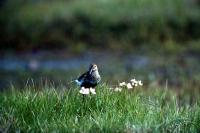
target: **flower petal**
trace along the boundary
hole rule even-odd
[[[119,86],[122,86],[120,87],[125,86],[126,86],[126,83],[125,82],[121,82],[120,84],[119,82]]]
[[[138,84],[141,86],[143,86],[143,84],[141,80],[137,82],[139,83]]]
[[[90,91],[92,94],[96,94],[95,89],[91,88],[90,87]]]
[[[134,79],[129,80],[133,83],[137,82],[136,81],[135,77]]]
[[[119,91],[120,93],[122,90],[122,88],[117,87],[113,90],[117,92]]]
[[[128,83],[127,85],[127,89],[132,89],[133,88],[131,84],[132,83]]]

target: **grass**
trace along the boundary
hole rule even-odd
[[[155,89],[137,88],[131,91],[125,90],[121,92],[116,92],[109,90],[107,85],[100,85],[97,89],[97,95],[88,95],[84,97],[79,93],[79,89],[75,87],[68,88],[60,86],[61,87],[56,87],[49,85],[40,86],[38,91],[34,85],[29,86],[27,85],[23,91],[16,91],[13,86],[13,91],[0,93],[0,127],[1,131],[16,132],[16,131],[25,132],[103,132],[200,132],[200,105],[198,101],[192,105],[185,103],[180,106],[178,99],[173,91],[165,89]]]

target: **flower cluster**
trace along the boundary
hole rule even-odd
[[[89,88],[81,87],[81,90],[79,92],[84,95],[87,95],[91,93],[93,94],[97,94],[96,93],[95,89],[91,88]]]
[[[121,92],[123,88],[127,88],[129,91],[129,89],[133,89],[135,87],[139,86],[143,86],[143,84],[141,80],[131,79],[129,83],[123,82],[119,83],[119,87],[113,88],[109,88],[112,90]]]

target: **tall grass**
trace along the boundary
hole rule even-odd
[[[91,95],[83,96],[79,93],[79,89],[74,87],[70,88],[62,87],[54,88],[56,87],[42,86],[39,91],[34,90],[34,86],[26,86],[26,90],[20,91],[15,90],[9,93],[5,92],[0,94],[0,127],[1,131],[5,131],[12,132],[16,131],[29,132],[49,132],[53,131],[68,132],[200,132],[200,108],[199,103],[192,105],[185,104],[180,105],[174,92],[164,89],[152,89],[138,88],[131,91],[125,90],[121,92],[116,92],[109,90],[107,85],[102,85],[97,88],[97,95]]]

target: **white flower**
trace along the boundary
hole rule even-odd
[[[139,83],[138,84],[141,86],[143,86],[143,84],[141,80],[137,82]]]
[[[138,85],[139,84],[135,84],[136,88]]]
[[[90,90],[86,88],[82,87],[80,91],[78,91],[82,94],[87,95],[90,93]]]
[[[117,92],[119,91],[120,93],[122,90],[122,88],[117,87],[113,90]]]
[[[91,88],[90,87],[90,91],[92,94],[96,94],[95,89]]]
[[[136,82],[132,82],[133,87],[134,86],[138,86],[138,81],[134,81]]]
[[[129,83],[126,85],[127,89],[132,89],[133,88],[131,84],[132,83]]]
[[[131,79],[131,82],[135,82],[136,81],[135,77],[134,79]]]
[[[113,90],[113,88],[109,88],[109,90]]]
[[[121,82],[120,84],[119,82],[119,86],[122,86],[120,87],[125,86],[126,86],[126,83],[125,82]]]
[[[136,86],[134,85],[138,83],[138,82],[135,78],[130,80],[133,86]]]

